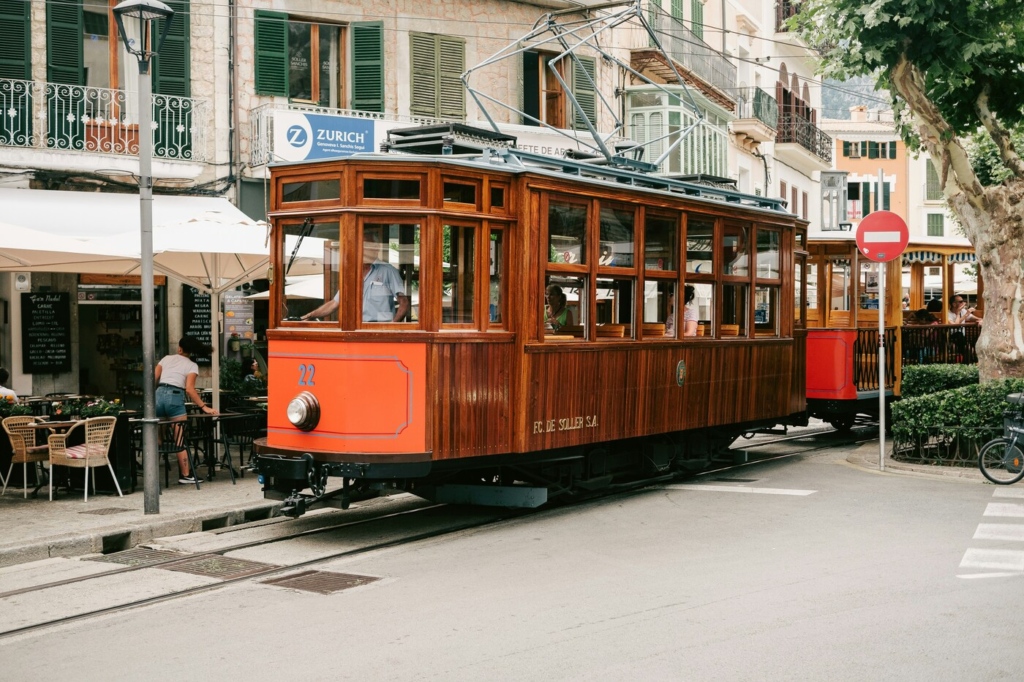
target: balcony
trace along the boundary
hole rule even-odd
[[[10,147],[132,156],[138,154],[138,98],[121,90],[0,78],[0,147]],[[208,160],[206,130],[213,118],[209,100],[154,94],[151,100],[154,158],[204,162]]]
[[[788,114],[781,114],[775,141],[775,155],[806,171],[823,171],[831,168],[832,156],[832,139],[808,120]]]
[[[667,55],[688,85],[696,87],[706,96],[729,110],[733,110],[734,104],[731,94],[737,86],[737,67],[697,36],[679,20],[660,10],[653,17],[653,27]],[[651,71],[665,82],[674,84],[677,80],[670,64],[651,46],[647,31],[637,28],[632,39],[632,67],[642,73],[646,70]]]
[[[798,2],[794,0],[776,0],[776,21],[775,29],[776,33],[785,33],[789,32],[786,22],[799,12]]]
[[[757,87],[739,88],[737,98],[736,119],[730,122],[730,131],[739,137],[742,145],[751,148],[758,143],[774,139],[778,125],[778,104],[774,97]]]

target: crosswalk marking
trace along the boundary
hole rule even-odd
[[[1021,575],[1020,573],[1006,572],[992,572],[988,573],[978,573],[957,575],[958,578],[967,579],[992,578],[1011,577]]]
[[[1003,517],[1024,518],[1024,504],[1006,503],[989,503],[983,515],[986,516]]]
[[[1020,571],[1024,573],[1024,551],[991,549],[979,549],[971,548],[966,551],[959,568],[973,568]]]
[[[1017,541],[1024,542],[1024,525],[1018,524],[983,524],[978,525],[973,539],[982,540]]]
[[[1006,487],[1000,486],[995,489],[993,493],[993,497],[1000,498],[1024,498],[1024,488],[1016,487]]]
[[[757,494],[804,496],[814,494],[818,491],[812,490],[786,489],[772,488],[757,488],[745,486],[727,486],[687,484],[663,486],[665,489],[678,490],[685,490],[706,491]]]

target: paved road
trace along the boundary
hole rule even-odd
[[[993,496],[1017,489],[865,471],[846,464],[844,452],[830,451],[781,460],[530,516],[328,563],[320,569],[382,578],[376,582],[327,596],[258,583],[247,583],[1,641],[0,656],[7,679],[454,680],[866,680],[982,680],[1022,678],[1024,659],[1019,639],[1024,569],[1024,499]],[[243,550],[239,558],[279,562],[293,554],[304,559],[329,551],[331,542],[318,535],[282,550],[280,545]],[[97,603],[133,585],[153,591],[155,568],[123,575],[116,585],[79,584]]]

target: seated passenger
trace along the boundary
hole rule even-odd
[[[690,337],[697,336],[699,317],[697,306],[693,304],[695,297],[695,288],[691,285],[684,286],[684,304],[683,337]]]
[[[545,308],[546,316],[546,324],[550,326],[553,331],[557,332],[563,328],[574,324],[572,311],[567,308],[567,298],[560,286],[552,284],[547,287],[546,292],[546,297],[547,303]]]

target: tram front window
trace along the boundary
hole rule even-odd
[[[339,222],[318,222],[308,219],[302,223],[283,225],[283,276],[275,278],[274,287],[283,289],[281,318],[295,320],[299,319],[337,321],[336,306],[326,306],[338,290],[339,278]],[[319,310],[321,315],[310,314]]]
[[[361,318],[364,323],[417,323],[419,318],[420,284],[420,226],[416,224],[367,224],[362,227],[362,289]]]

